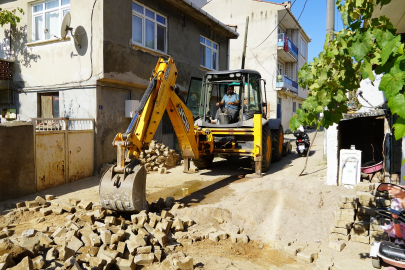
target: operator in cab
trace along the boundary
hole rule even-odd
[[[233,85],[229,85],[227,94],[225,94],[221,101],[216,103],[217,104],[215,105],[219,107],[216,114],[216,119],[211,123],[217,123],[219,117],[219,113],[224,113],[229,114],[230,119],[230,123],[232,123],[236,122],[238,117],[239,111],[239,95],[234,92],[234,87]],[[225,109],[226,110],[222,111],[221,107],[225,104]]]

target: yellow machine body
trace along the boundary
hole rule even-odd
[[[113,144],[117,149],[117,164],[111,167],[101,178],[99,189],[99,195],[101,204],[104,208],[129,212],[138,212],[149,208],[146,199],[146,169],[138,163],[139,154],[148,148],[154,136],[165,111],[168,113],[179,143],[183,157],[188,163],[192,158],[197,166],[198,162],[204,161],[208,162],[212,161],[214,155],[235,155],[252,157],[256,174],[261,178],[262,170],[262,158],[271,159],[271,137],[269,133],[266,138],[262,138],[264,134],[262,114],[254,114],[252,127],[200,127],[194,123],[193,115],[181,97],[180,93],[176,88],[175,84],[178,73],[176,66],[172,58],[165,60],[160,58],[155,68],[149,85],[132,120],[130,125],[125,133],[118,133],[114,139]],[[252,147],[237,149],[237,142],[231,142],[231,146],[226,148],[216,148],[214,138],[220,136],[242,136],[252,142]],[[267,152],[263,153],[264,148]]]

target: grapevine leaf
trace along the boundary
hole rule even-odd
[[[361,38],[356,41],[349,50],[350,54],[354,57],[357,62],[361,61],[367,54],[373,46],[373,42],[372,35],[370,32],[365,32],[361,37]]]
[[[311,90],[319,89],[320,86],[316,83],[314,83],[308,88]]]
[[[400,54],[404,54],[404,48],[405,44],[403,42],[398,49],[398,53]]]
[[[361,72],[362,72],[362,78],[365,79],[369,78],[372,81],[376,80],[372,70],[372,66],[368,57],[364,59]]]
[[[345,95],[343,91],[342,90],[338,90],[336,94],[333,97],[334,100],[340,103],[341,102],[345,99]]]
[[[361,26],[361,22],[359,21],[356,22],[351,24],[350,27],[353,31],[354,31],[360,28]]]
[[[382,30],[378,28],[374,28],[373,31],[373,35],[379,45],[380,44],[382,43],[383,36],[383,32]],[[376,24],[379,24],[378,20],[376,19],[377,20]]]
[[[324,84],[327,79],[328,79],[327,72],[326,70],[322,70],[319,75],[318,80],[316,82],[318,86],[319,84],[319,86]]]
[[[403,55],[399,57],[395,60],[394,65],[395,69],[390,69],[393,71],[398,71],[398,72],[405,71],[405,55]],[[394,73],[393,73],[390,71],[391,74],[395,74],[396,72]]]
[[[304,103],[303,101],[302,108],[309,111],[310,111],[314,110],[318,105],[316,98],[312,96],[309,96],[305,101]]]
[[[297,115],[300,122],[304,122],[306,117],[306,113],[302,110],[301,109],[297,109]]]
[[[330,93],[325,90],[323,90],[319,92],[317,97],[320,103],[324,106],[325,106],[331,102],[331,97]]]
[[[390,108],[392,113],[396,113],[399,116],[403,118],[405,118],[405,96],[402,94],[397,94],[396,96],[389,99],[388,101],[388,105]]]
[[[291,117],[289,124],[289,128],[293,131],[297,130],[300,127],[301,123],[298,119],[298,116],[297,115],[293,115],[295,116]]]
[[[405,119],[403,118],[398,118],[394,125],[393,124],[395,139],[397,140],[401,139],[404,135],[405,137]],[[405,160],[402,163],[403,166]]]
[[[347,11],[345,11],[341,13],[341,17],[344,24],[347,26],[349,25],[351,20],[350,19],[349,15]]]
[[[395,37],[392,33],[388,31],[384,31],[382,35],[381,40],[379,43],[381,44],[381,47],[385,47],[388,43],[394,39]]]
[[[397,37],[391,40],[388,44],[384,46],[381,53],[382,65],[384,65],[388,59],[392,52],[397,52],[400,45],[401,36],[398,35]]]
[[[404,85],[405,73],[401,72],[396,73],[398,74],[393,75],[389,73],[384,74],[382,78],[379,87],[380,91],[384,91],[384,94],[387,99],[391,99],[391,98],[396,96],[402,89]]]

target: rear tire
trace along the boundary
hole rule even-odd
[[[372,265],[374,268],[381,269],[381,259],[378,257],[373,257],[371,258],[372,260]]]
[[[200,158],[196,159],[192,159],[193,162],[195,166],[199,169],[204,169],[208,168],[212,166],[213,158],[214,160],[214,155],[208,155],[204,156],[200,156]]]
[[[279,127],[279,129],[275,129],[271,130],[272,140],[272,161],[275,162],[280,161],[283,155],[283,147],[284,137],[283,128],[281,124]]]

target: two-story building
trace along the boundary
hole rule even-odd
[[[230,42],[230,69],[241,69],[242,56],[246,24],[246,17],[249,17],[246,53],[245,68],[257,70],[267,82],[266,89],[267,101],[270,107],[269,118],[280,118],[284,129],[288,128],[291,117],[301,105],[307,96],[307,90],[299,87],[297,74],[299,70],[308,60],[308,48],[309,38],[291,11],[291,5],[290,1],[279,4],[265,1],[247,0],[211,0],[201,8],[219,19],[227,25],[236,27],[241,37]]]
[[[125,116],[125,100],[140,100],[149,82],[150,77],[159,57],[173,57],[179,72],[177,84],[185,94],[191,77],[202,77],[209,70],[221,70],[229,68],[229,40],[237,38],[237,33],[206,12],[197,8],[189,0],[94,0],[90,1],[72,0],[5,0],[0,6],[3,9],[11,10],[17,7],[23,8],[24,13],[16,27],[4,27],[0,32],[0,56],[4,63],[10,63],[10,75],[5,79],[0,76],[0,109],[16,109],[16,119],[27,121],[33,118],[94,118],[95,170],[99,169],[103,163],[112,162],[116,157],[116,150],[111,144],[117,132],[125,132],[131,119]],[[170,121],[166,114],[156,135],[157,139],[174,149],[174,135]],[[62,25],[64,17],[70,12],[71,21],[65,20],[72,29],[64,38],[66,25]],[[204,51],[204,58],[200,57],[200,51]]]

